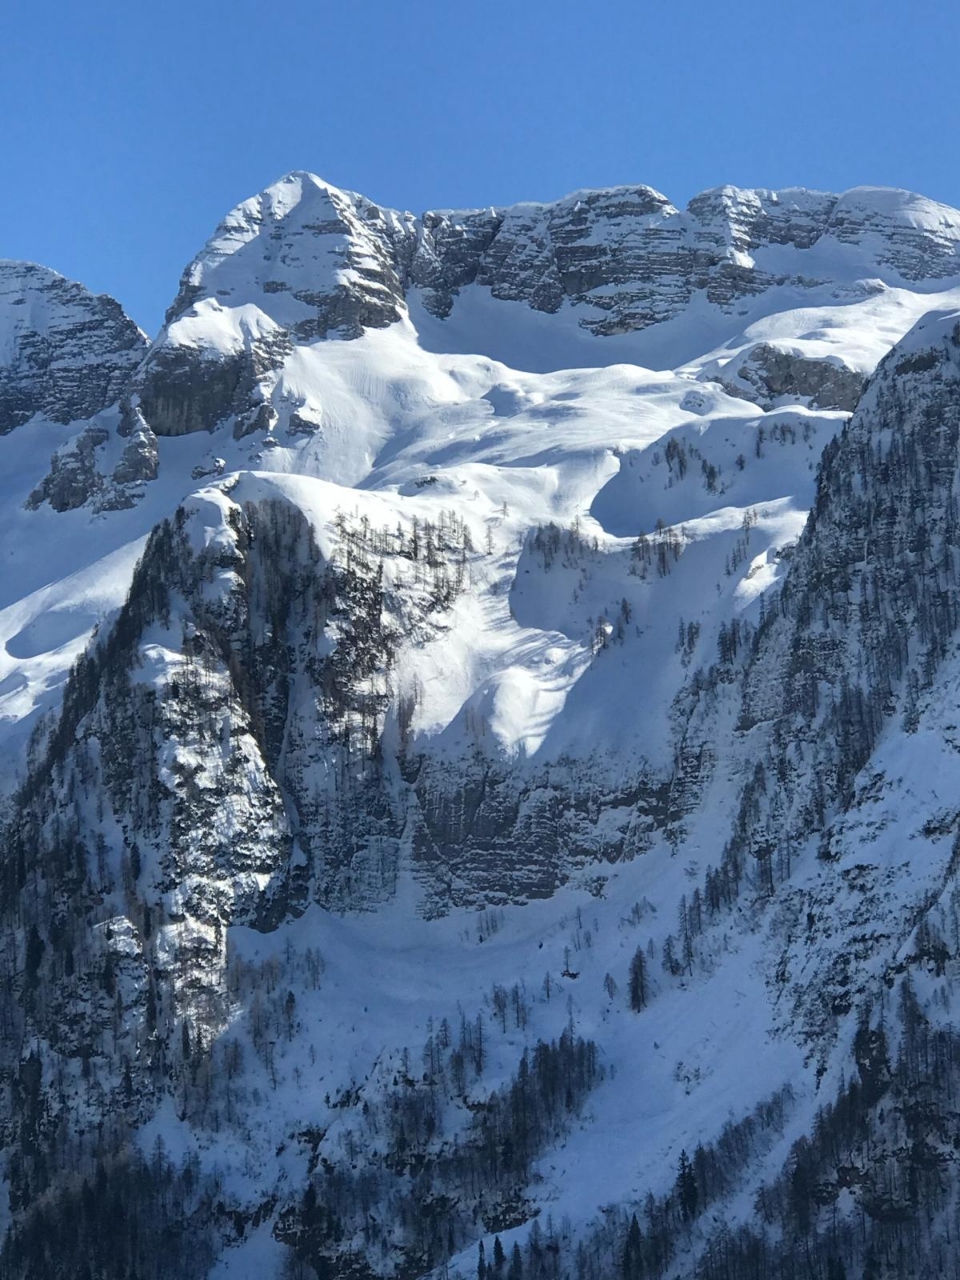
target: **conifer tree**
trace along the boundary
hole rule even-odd
[[[518,1243],[514,1242],[511,1254],[510,1262],[507,1275],[507,1280],[522,1280],[523,1272],[522,1254]]]
[[[642,1246],[642,1236],[636,1214],[632,1214],[622,1254],[621,1267],[622,1280],[639,1280],[643,1273]]]
[[[631,1009],[636,1012],[641,1010],[645,1007],[647,1000],[646,962],[642,947],[638,947],[630,964],[629,979],[629,996]]]
[[[699,1194],[694,1170],[685,1150],[680,1154],[676,1184],[676,1192],[684,1220],[689,1221],[696,1216],[699,1198]]]

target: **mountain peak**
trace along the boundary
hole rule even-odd
[[[117,400],[128,377],[146,350],[146,338],[115,300],[107,295],[95,295],[84,286],[47,267],[28,262],[0,259],[0,435],[38,415],[61,424],[91,416]]]
[[[0,1272],[11,1280],[87,1276],[537,1280],[562,1276],[820,1277],[952,1274],[958,1190],[960,939],[960,485],[960,214],[905,191],[711,188],[680,208],[644,184],[578,191],[551,202],[410,215],[295,170],[231,210],[187,269],[166,326],[149,348],[115,303],[34,264],[0,263],[0,426],[0,471]]]

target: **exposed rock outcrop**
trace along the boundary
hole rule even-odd
[[[0,436],[37,415],[64,424],[89,418],[118,400],[147,347],[146,338],[111,297],[91,294],[85,287],[43,267],[28,263],[0,261],[0,332],[4,340],[0,352]]]
[[[758,343],[727,363],[719,379],[720,383],[730,394],[747,398],[769,410],[782,404],[802,403],[818,409],[834,409],[850,413],[855,409],[866,381],[864,375],[846,366],[836,359],[816,359],[794,351],[781,349],[769,343]]]
[[[47,502],[59,513],[81,507],[99,495],[104,490],[105,478],[97,466],[97,450],[108,441],[110,432],[99,426],[90,426],[79,435],[76,440],[52,456],[50,470],[28,499],[28,506],[35,509]]]
[[[629,334],[675,319],[697,304],[731,312],[740,301],[782,284],[812,289],[848,273],[854,260],[859,274],[893,284],[960,277],[960,214],[909,193],[862,188],[839,196],[796,189],[778,192],[725,187],[696,196],[682,212],[652,188],[640,186],[578,192],[556,202],[487,210],[432,212],[417,217],[378,206],[361,195],[339,190],[306,173],[293,173],[233,210],[185,273],[165,329],[136,378],[144,415],[159,436],[209,429],[233,416],[238,436],[257,429],[277,372],[294,347],[328,337],[350,338],[400,321],[413,294],[440,320],[454,316],[459,294],[471,285],[488,291],[492,299],[520,303],[548,316],[568,308],[584,331],[597,337]],[[795,394],[813,404],[850,408],[856,397],[855,375],[797,366],[790,368],[768,351],[755,359],[755,394],[766,399]]]

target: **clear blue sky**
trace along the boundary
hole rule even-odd
[[[181,272],[227,209],[292,168],[307,168],[383,203],[415,210],[553,198],[578,187],[642,181],[662,189],[676,204],[718,183],[839,189],[862,183],[905,186],[960,206],[957,128],[960,99],[960,5],[943,0],[726,0],[389,0],[154,0],[4,0],[0,43],[0,257],[35,259],[118,297],[142,326],[156,329]]]

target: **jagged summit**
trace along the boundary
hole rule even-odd
[[[503,214],[516,210],[555,208],[634,198],[673,214],[681,212],[665,193],[645,183],[624,183],[603,187],[579,188],[551,200],[522,200],[507,204],[471,208],[440,206],[419,215],[382,205],[351,189],[339,187],[316,173],[303,169],[287,172],[256,195],[241,202],[227,214],[209,243],[213,243],[241,211],[268,210],[274,218],[281,217],[303,200],[318,196],[374,208],[408,219],[436,216],[457,218],[493,212]],[[745,187],[726,182],[699,192],[688,200],[686,209],[708,207],[721,200],[729,206],[748,205],[758,208],[777,206],[796,211],[854,207],[903,217],[918,224],[945,225],[956,221],[959,213],[951,207],[905,188],[865,185],[849,188],[839,193],[801,186],[779,188]]]
[[[106,295],[94,295],[83,286],[37,264],[0,259],[0,434],[6,433],[37,415],[62,424],[85,418],[116,402],[147,346],[146,338],[118,303]]]
[[[482,354],[531,371],[632,362],[663,369],[702,360],[705,376],[720,376],[723,385],[767,405],[795,393],[824,405],[851,406],[863,377],[916,316],[904,314],[914,295],[942,291],[960,278],[960,214],[907,192],[858,187],[840,196],[792,188],[780,192],[722,187],[696,195],[682,212],[649,186],[627,186],[574,193],[558,201],[416,215],[385,208],[305,172],[293,172],[232,210],[185,273],[163,330],[138,374],[133,387],[147,424],[160,436],[204,430],[227,418],[240,435],[317,417],[317,407],[291,389],[289,371],[319,339],[357,339],[363,334],[405,325],[420,347],[438,353]],[[850,304],[872,310],[876,341],[852,360],[845,330],[867,331]],[[752,332],[753,323],[782,312],[805,320],[772,325],[761,336]],[[889,291],[879,324],[872,298]]]
[[[295,171],[234,208],[224,219],[199,256],[185,270],[178,296],[167,315],[168,324],[182,314],[196,298],[214,293],[221,298],[232,298],[239,289],[261,288],[266,293],[294,292],[293,303],[283,316],[293,326],[311,314],[310,298],[331,296],[355,283],[365,270],[364,252],[376,255],[376,241],[365,234],[364,220],[388,215],[358,194],[341,191],[311,174]],[[318,335],[349,324],[348,318],[333,311]],[[282,297],[274,305],[282,307]]]
[[[859,1277],[934,1280],[956,1268],[960,956],[960,514],[960,214],[907,192],[711,189],[680,208],[643,185],[577,192],[554,202],[411,215],[294,172],[230,212],[185,273],[161,335],[148,346],[116,305],[37,267],[0,263],[0,406],[9,403],[0,459],[0,1272],[15,1279],[170,1275],[178,1280],[450,1280],[772,1279]]]

